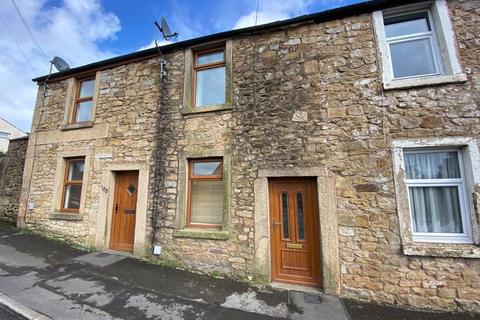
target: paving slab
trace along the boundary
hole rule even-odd
[[[290,291],[290,297],[292,302],[300,310],[292,312],[291,319],[296,320],[302,319],[307,320],[349,320],[349,319],[340,299],[336,297],[324,294],[317,293],[310,293],[294,291]]]
[[[126,256],[122,255],[109,253],[105,252],[94,252],[92,253],[86,254],[75,258],[74,260],[82,262],[85,262],[96,266],[103,267],[107,266],[122,260],[126,258]]]

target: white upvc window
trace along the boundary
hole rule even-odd
[[[435,0],[416,3],[373,12],[373,20],[381,58],[382,68],[382,81],[385,89],[393,89],[442,84],[464,82],[468,79],[461,67],[455,41],[455,34],[450,19],[450,13],[446,0]]]
[[[411,222],[412,240],[422,242],[459,243],[472,243],[472,237],[469,208],[467,198],[464,168],[462,154],[460,149],[442,149],[422,148],[420,149],[408,149],[404,150],[405,183],[407,188]]]
[[[386,40],[390,56],[391,72],[392,79],[399,79],[413,77],[438,75],[442,74],[442,66],[437,38],[433,21],[430,10],[423,10],[405,14],[384,16],[384,24]]]

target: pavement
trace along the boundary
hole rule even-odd
[[[344,300],[323,294],[274,289],[267,287],[251,285],[227,279],[221,279],[186,271],[163,267],[129,257],[108,252],[89,252],[76,249],[62,243],[0,225],[0,319],[60,319],[64,320],[115,319],[160,319],[164,320],[189,319],[234,319],[353,320],[374,320],[378,319],[401,320],[433,319],[438,320],[454,319],[463,320],[479,319],[474,316],[445,313],[429,313]]]
[[[41,314],[44,319],[160,319],[164,320],[175,319],[308,319],[349,320],[339,298],[318,294],[279,290],[261,286],[255,286],[227,279],[219,279],[186,271],[163,267],[122,255],[105,252],[89,252],[76,249],[62,243],[0,225],[0,305],[2,295],[24,307],[25,312],[20,314],[30,319],[41,319],[27,314]],[[326,317],[333,305],[336,309],[332,317]],[[22,308],[15,309],[7,303],[8,307],[17,311]]]
[[[342,302],[351,320],[480,320],[480,314],[455,313],[449,312],[431,312],[407,309],[398,307],[381,305],[356,301],[347,299],[343,299]]]

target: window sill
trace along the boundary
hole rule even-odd
[[[229,234],[228,231],[208,230],[200,230],[186,229],[182,229],[180,230],[176,230],[174,234],[175,237],[184,238],[195,238],[206,239],[221,240],[225,240],[229,238]]]
[[[186,109],[182,112],[183,115],[196,114],[197,114],[220,111],[227,111],[232,109],[232,106],[227,104],[224,104],[220,105],[215,105],[207,107],[200,108],[196,108],[190,107]]]
[[[416,242],[416,243],[403,244],[403,251],[405,255],[410,256],[421,256],[440,257],[463,258],[480,258],[480,247],[474,244],[454,244],[436,243]]]
[[[406,79],[392,80],[388,82],[384,82],[383,86],[385,90],[404,89],[419,87],[432,86],[437,85],[448,84],[463,83],[467,81],[467,75],[462,73],[463,74],[448,75],[432,76],[426,77],[412,78]]]
[[[66,124],[61,130],[63,131],[81,129],[86,128],[90,128],[94,126],[94,123],[91,121],[87,121],[89,122],[72,123]]]
[[[49,219],[53,220],[57,220],[76,221],[83,221],[83,215],[78,213],[70,213],[54,212],[56,213],[49,214]]]

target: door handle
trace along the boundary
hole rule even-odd
[[[116,215],[118,212],[118,206],[119,208],[118,202],[115,206],[115,211]]]
[[[274,228],[278,225],[282,225],[281,224],[279,221],[278,223],[276,219],[273,219],[273,223],[271,224],[273,224],[273,228]]]

